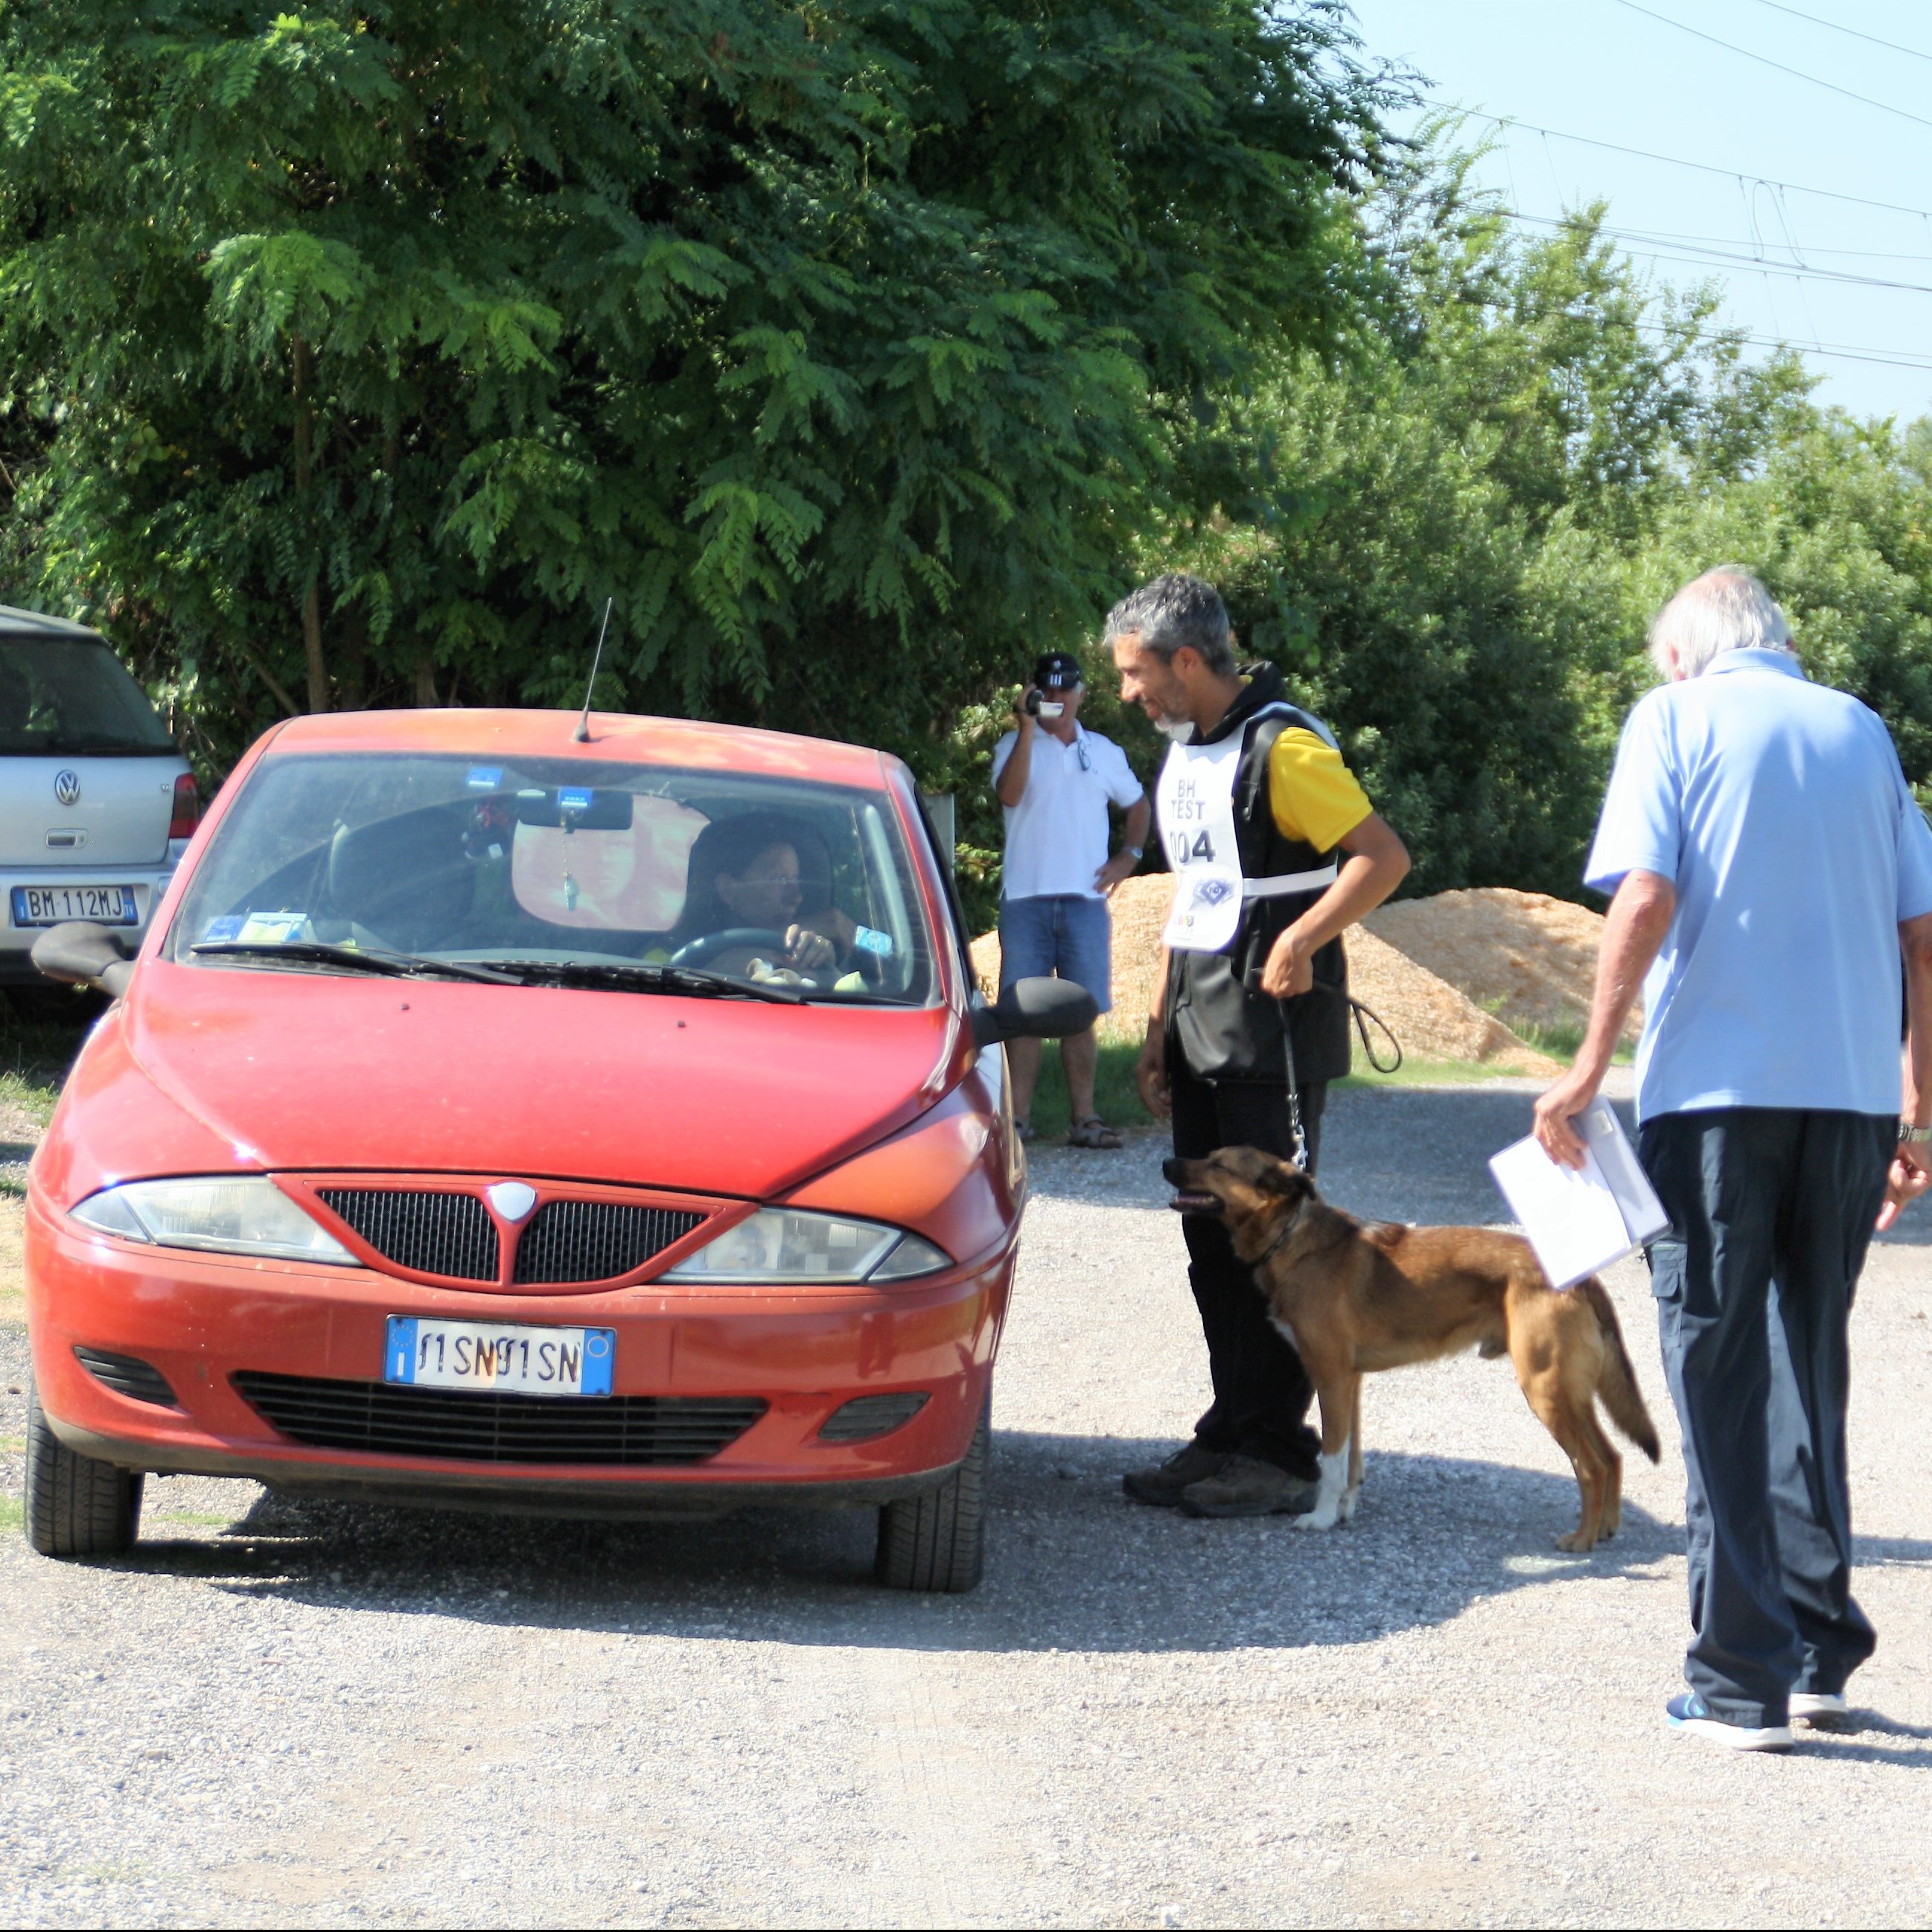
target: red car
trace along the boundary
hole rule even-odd
[[[1089,1024],[1093,1002],[1064,982],[1029,982],[994,1009],[976,994],[950,884],[906,767],[875,751],[703,724],[571,713],[454,710],[309,716],[280,725],[252,748],[201,826],[134,962],[104,927],[56,928],[35,949],[42,969],[118,996],[81,1052],[30,1176],[26,1265],[33,1370],[25,1523],[39,1550],[72,1556],[123,1551],[134,1539],[145,1471],[250,1476],[280,1490],[558,1515],[692,1515],[784,1500],[876,1506],[880,1580],[910,1589],[968,1589],[980,1574],[990,1383],[1014,1266],[1025,1186],[998,1041]]]

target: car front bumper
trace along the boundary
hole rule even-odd
[[[58,1436],[78,1452],[134,1469],[250,1478],[274,1487],[460,1508],[587,1515],[708,1515],[754,1503],[876,1503],[933,1486],[964,1458],[982,1411],[1012,1267],[1012,1249],[982,1264],[891,1288],[640,1286],[610,1293],[531,1295],[446,1291],[360,1268],[322,1268],[139,1246],[86,1233],[32,1198],[27,1219],[26,1261],[32,1353],[40,1405]],[[741,1436],[702,1462],[645,1466],[483,1460],[313,1447],[282,1436],[240,1394],[232,1378],[244,1371],[364,1384],[380,1382],[390,1315],[614,1330],[614,1396],[758,1397],[768,1406]],[[891,1432],[858,1442],[824,1442],[818,1432],[833,1412],[852,1398],[916,1389],[929,1397],[916,1416]],[[167,1408],[115,1392],[82,1366],[76,1348],[137,1358],[165,1376],[178,1406]]]

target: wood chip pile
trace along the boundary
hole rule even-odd
[[[1482,888],[1384,906],[1347,938],[1354,995],[1388,1022],[1412,1060],[1469,1061],[1533,1077],[1553,1077],[1562,1064],[1522,1040],[1510,1026],[1580,1027],[1588,1009],[1600,917],[1587,909],[1537,894]],[[1150,874],[1128,880],[1113,898],[1113,1011],[1101,1022],[1104,1036],[1138,1039],[1161,962],[1160,938],[1172,885],[1168,874]],[[990,998],[997,992],[1000,956],[997,933],[986,934],[973,945],[974,968]]]
[[[1588,1017],[1603,918],[1585,907],[1540,894],[1500,888],[1449,891],[1427,898],[1395,902],[1370,914],[1364,923],[1370,932],[1460,990],[1512,1029],[1582,1029]],[[1630,1021],[1625,1036],[1634,1043],[1641,1030],[1641,1013]]]

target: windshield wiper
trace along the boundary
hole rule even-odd
[[[472,963],[444,961],[416,956],[392,954],[314,941],[265,942],[218,941],[196,944],[188,949],[194,956],[286,960],[298,963],[333,966],[386,976],[440,977],[501,985],[523,983],[516,975]]]
[[[549,983],[580,987],[687,994],[704,997],[742,997],[787,1005],[803,1003],[804,990],[780,984],[744,980],[728,975],[669,964],[510,960],[492,962],[493,968],[524,983]]]

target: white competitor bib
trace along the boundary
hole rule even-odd
[[[1231,945],[1239,926],[1244,901],[1235,819],[1234,795],[1246,738],[1246,732],[1236,732],[1222,742],[1198,746],[1171,746],[1157,784],[1157,806],[1164,848],[1177,886],[1162,942],[1172,950],[1220,952]]]
[[[1156,802],[1163,846],[1177,885],[1162,942],[1170,950],[1225,952],[1237,935],[1245,901],[1318,890],[1334,882],[1338,873],[1335,862],[1300,872],[1254,880],[1243,878],[1237,834],[1235,794],[1250,728],[1260,718],[1286,707],[1269,705],[1228,739],[1205,746],[1171,745],[1156,786]]]

